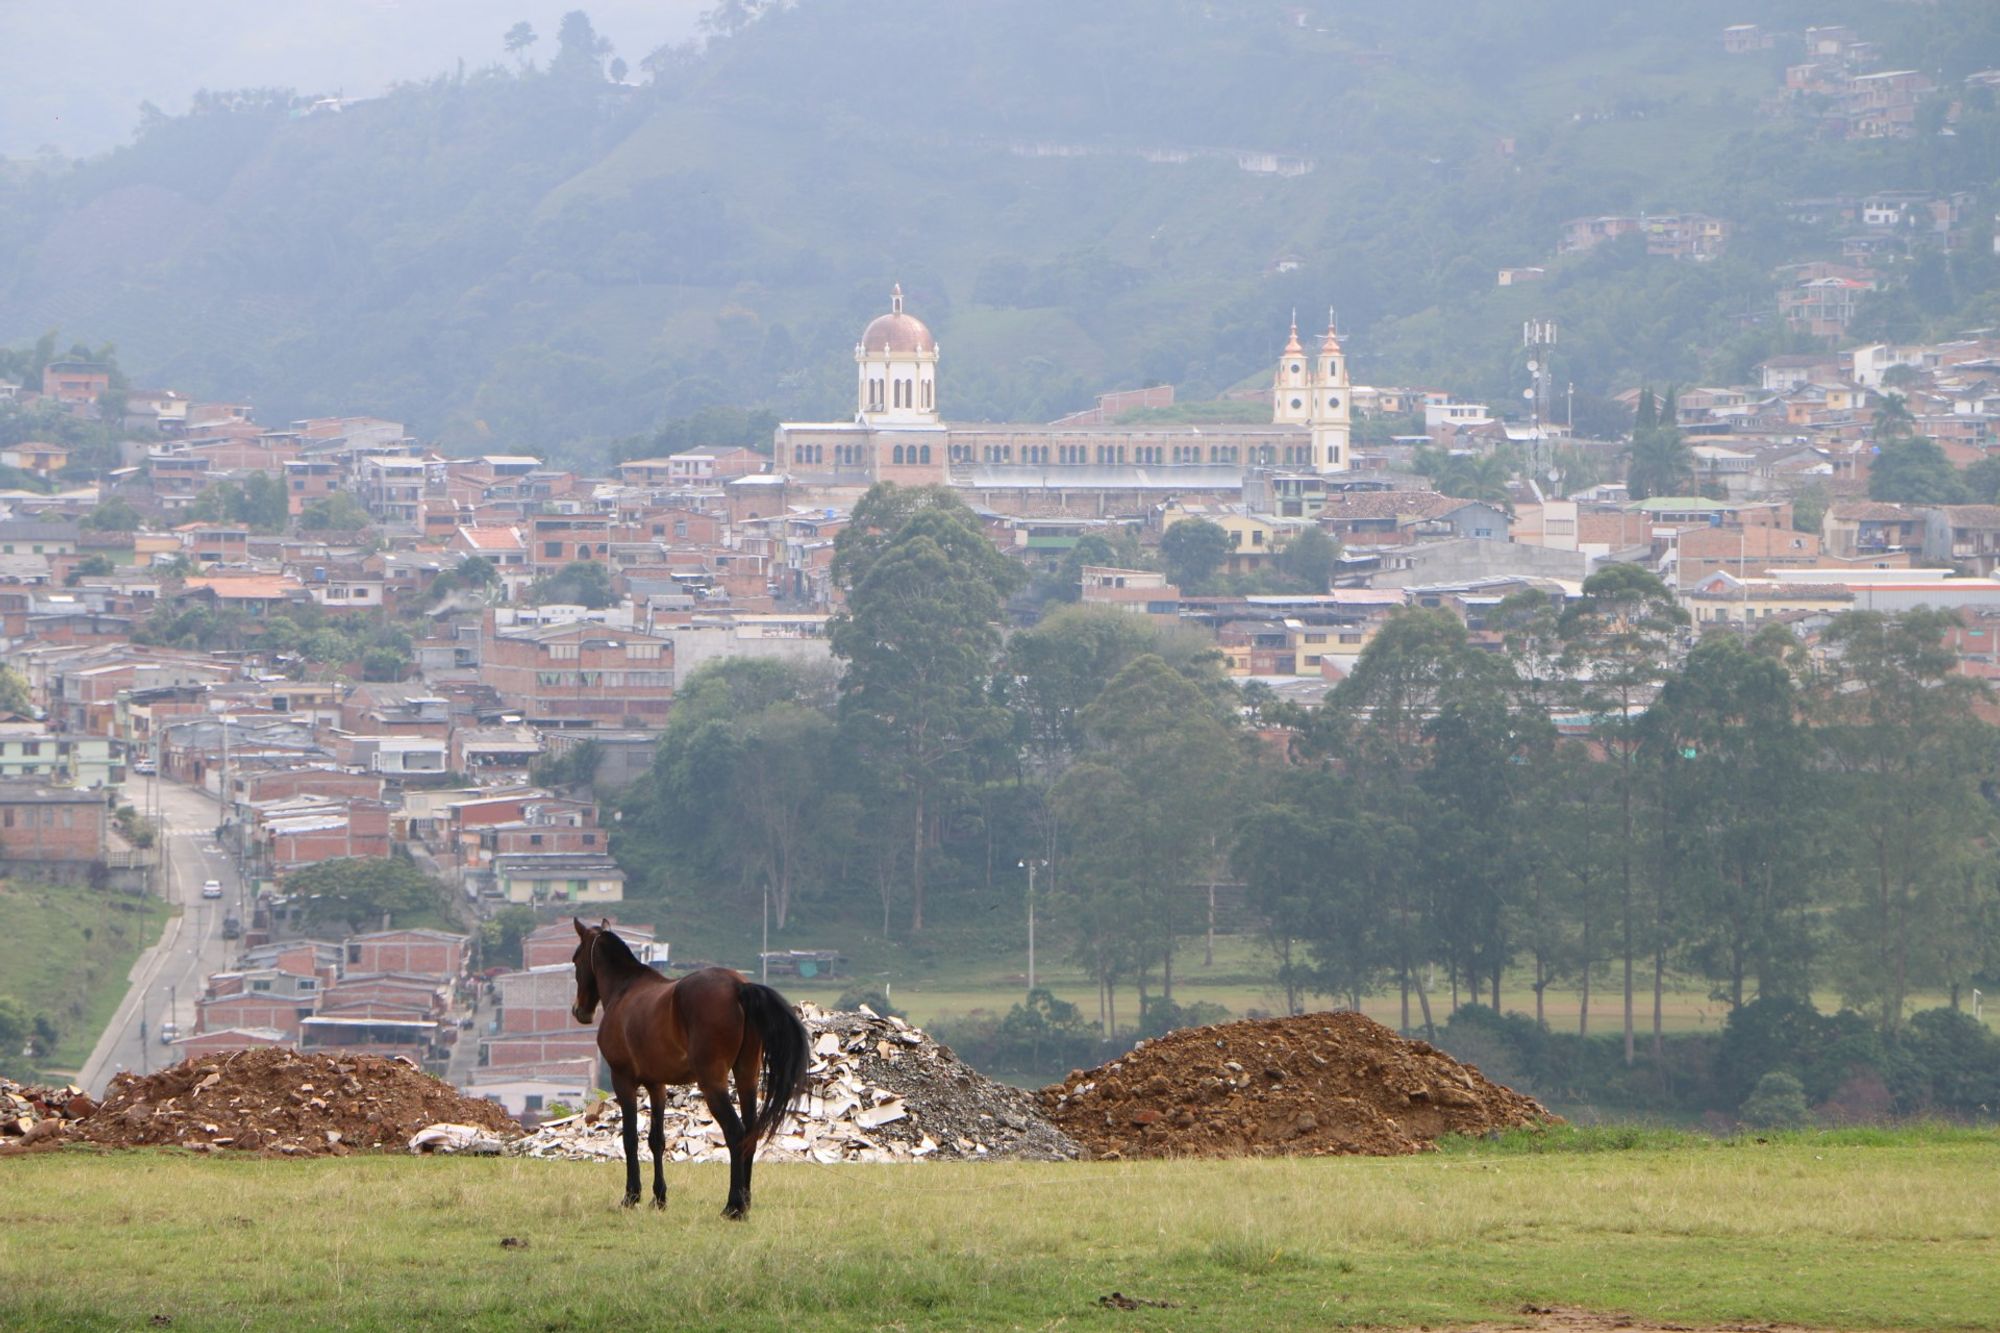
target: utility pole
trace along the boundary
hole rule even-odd
[[[1027,988],[1030,993],[1036,988],[1036,953],[1035,930],[1036,926],[1034,888],[1036,871],[1049,863],[1042,860],[1022,860],[1017,864],[1026,870],[1028,879],[1027,892]]]
[[[769,927],[769,883],[767,879],[763,884],[762,899],[762,941],[760,949],[760,982],[768,985]]]
[[[1542,469],[1543,424],[1549,419],[1548,400],[1551,378],[1551,357],[1559,335],[1556,321],[1536,318],[1524,321],[1522,327],[1522,346],[1527,351],[1526,367],[1531,377],[1531,387],[1523,391],[1523,395],[1530,403],[1532,431],[1530,471],[1539,475]]]

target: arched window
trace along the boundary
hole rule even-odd
[[[929,464],[931,461],[931,448],[927,445],[922,445],[919,450],[920,457],[919,462],[923,464]]]
[[[892,456],[892,460],[894,464],[901,465],[904,461],[904,446],[898,445],[893,447]]]

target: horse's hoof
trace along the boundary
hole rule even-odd
[[[663,1194],[653,1199],[652,1205],[655,1210],[664,1211],[667,1206],[667,1199]]]
[[[626,1208],[633,1208],[640,1202],[641,1196],[635,1193],[626,1195],[622,1200],[622,1206]]]
[[[747,1219],[749,1208],[747,1204],[731,1204],[726,1206],[722,1212],[722,1216],[727,1220],[738,1221]]]

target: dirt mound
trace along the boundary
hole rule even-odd
[[[957,1059],[951,1050],[899,1019],[881,1017],[870,1011],[825,1011],[809,1004],[798,1006],[811,1038],[814,1059],[805,1091],[757,1156],[764,1161],[873,1162],[951,1159],[1069,1160],[1080,1156],[1080,1147],[1045,1119],[1032,1094],[990,1080]],[[603,1103],[582,1114],[547,1123],[505,1149],[512,1154],[539,1157],[622,1160],[622,1115],[615,1103]],[[723,1139],[697,1089],[668,1088],[663,1109],[668,1159],[676,1161],[727,1161]],[[642,1146],[651,1113],[642,1094],[640,1111]]]
[[[1358,1013],[1339,1012],[1184,1029],[1142,1044],[1122,1059],[1088,1072],[1078,1072],[1039,1093],[1043,1108],[1055,1124],[1099,1157],[1338,1155],[1399,1155],[1424,1151],[1446,1133],[1474,1134],[1555,1120],[1538,1102],[1498,1085],[1425,1042],[1409,1040]]]
[[[404,1060],[364,1055],[339,1056],[266,1048],[194,1058],[149,1076],[118,1075],[102,1104],[82,1119],[65,1124],[66,1139],[116,1147],[178,1145],[200,1151],[231,1150],[296,1155],[342,1154],[363,1149],[404,1149],[413,1133],[440,1121],[469,1124],[509,1138],[520,1129],[497,1104],[466,1097]]]

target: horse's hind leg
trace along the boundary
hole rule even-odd
[[[747,1212],[751,1201],[751,1180],[757,1143],[755,1132],[757,1101],[763,1047],[753,1031],[746,1030],[744,1043],[739,1050],[733,1070],[737,1098],[745,1128],[740,1173],[740,1195],[743,1209]]]
[[[636,1206],[641,1197],[641,1181],[638,1151],[638,1104],[636,1080],[614,1068],[612,1080],[614,1094],[620,1107],[622,1120],[622,1136],[627,1168],[625,1194],[622,1201],[625,1207]],[[655,1124],[659,1120],[656,1111]]]
[[[666,1205],[666,1189],[663,1172],[663,1160],[665,1141],[664,1116],[664,1086],[656,1082],[647,1084],[648,1100],[652,1111],[648,1141],[653,1163],[653,1204],[656,1209],[664,1209]]]
[[[748,1212],[747,1158],[750,1148],[747,1128],[731,1101],[726,1079],[709,1077],[701,1080],[700,1085],[705,1101],[722,1132],[730,1155],[730,1188],[722,1216],[735,1220],[743,1218]]]

